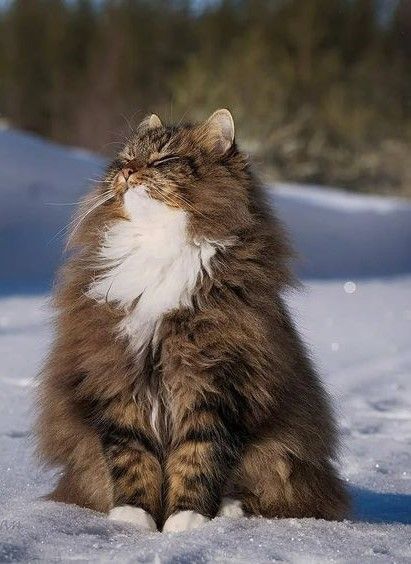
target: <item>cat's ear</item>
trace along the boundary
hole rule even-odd
[[[143,132],[152,129],[154,129],[162,127],[162,123],[159,117],[155,114],[151,114],[143,119],[143,120],[138,127],[139,130]]]
[[[151,114],[148,118],[148,125],[149,129],[153,129],[162,127],[162,123],[159,117],[155,114]]]
[[[201,141],[206,147],[208,149],[214,151],[218,154],[223,155],[230,149],[234,142],[235,131],[233,118],[230,112],[226,109],[219,109],[212,114],[200,127]]]

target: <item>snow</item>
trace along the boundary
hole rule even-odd
[[[340,467],[354,497],[354,514],[339,524],[311,519],[274,520],[219,517],[200,528],[178,534],[138,531],[133,525],[111,521],[99,514],[81,508],[39,500],[40,496],[49,491],[56,477],[38,467],[32,455],[31,423],[33,416],[33,394],[37,373],[51,340],[51,313],[46,292],[61,249],[61,240],[48,250],[43,245],[68,217],[70,206],[44,206],[45,201],[74,202],[80,197],[88,178],[97,176],[104,163],[87,153],[64,149],[14,131],[0,130],[0,261],[1,267],[0,338],[0,562],[52,561],[189,563],[212,562],[260,563],[281,561],[301,563],[336,562],[409,562],[411,558],[411,380],[411,213],[409,204],[398,200],[352,195],[309,187],[276,187],[270,194],[305,259],[300,269],[306,276],[304,289],[291,293],[286,297],[300,330],[334,399],[343,436],[343,446]]]
[[[287,184],[277,183],[276,188],[277,193],[287,199],[299,200],[330,209],[345,210],[352,213],[372,210],[377,213],[382,214],[389,213],[393,211],[403,210],[407,208],[411,209],[411,205],[407,200],[398,198],[390,198],[374,195],[367,195],[355,194],[321,186],[311,185],[309,191],[305,185]]]
[[[59,262],[65,238],[65,228],[75,207],[71,204],[78,201],[89,184],[97,178],[105,164],[103,160],[77,149],[68,150],[33,136],[16,131],[4,129],[0,131],[0,262],[2,269],[0,280],[0,292],[12,292],[48,291],[56,266]]]
[[[300,257],[297,267],[299,272],[303,277],[329,279],[348,277],[364,278],[397,275],[411,272],[411,204],[392,198],[351,194],[342,191],[325,189],[317,187],[277,185],[269,194],[279,214],[289,229]]]

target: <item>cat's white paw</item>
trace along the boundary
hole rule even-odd
[[[190,510],[186,510],[175,513],[168,518],[165,523],[163,528],[163,532],[180,532],[197,528],[203,525],[211,519],[194,511]]]
[[[223,497],[218,514],[218,516],[223,516],[227,517],[236,518],[244,516],[244,512],[242,508],[242,501],[227,497]]]
[[[157,529],[156,523],[150,514],[142,508],[128,505],[115,507],[109,512],[108,517],[111,520],[126,522],[134,525],[144,531],[156,531]]]

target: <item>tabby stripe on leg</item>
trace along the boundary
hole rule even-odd
[[[140,443],[145,450],[155,455],[158,455],[160,450],[160,446],[158,442],[142,431],[118,425],[111,421],[103,419],[96,424],[97,430],[101,438],[104,447],[116,444]]]

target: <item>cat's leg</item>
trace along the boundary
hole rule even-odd
[[[130,521],[145,529],[155,530],[154,519],[158,519],[161,512],[160,504],[162,481],[161,465],[156,455],[158,448],[148,430],[144,430],[145,417],[132,401],[129,405],[101,402],[97,399],[74,401],[66,390],[56,392],[54,380],[48,387],[44,386],[42,409],[37,422],[38,453],[45,462],[63,469],[62,475],[55,489],[47,498],[56,501],[75,504],[109,514],[111,518]],[[57,397],[58,401],[46,401],[53,395]],[[135,427],[125,424],[135,421]]]
[[[54,501],[78,505],[97,511],[107,513],[113,504],[113,491],[111,478],[98,438],[86,432],[81,436],[77,435],[78,443],[70,455],[70,463],[65,466],[55,489],[45,498]]]
[[[160,519],[161,505],[162,471],[160,462],[156,454],[157,446],[143,430],[129,429],[112,423],[109,429],[102,438],[106,460],[113,482],[113,507],[108,514],[110,519],[129,522],[144,530],[153,531],[157,530],[156,520]]]
[[[60,478],[54,490],[47,498],[54,501],[74,504],[94,510],[107,513],[113,505],[113,491],[112,482],[98,433],[86,423],[79,413],[66,390],[59,390],[60,380],[50,382],[46,381],[43,385],[41,409],[36,425],[37,453],[41,460],[50,467],[56,467],[62,470]]]
[[[210,405],[204,405],[179,416],[178,425],[173,427],[174,435],[174,445],[167,461],[165,472],[166,485],[165,510],[166,521],[163,528],[163,532],[177,532],[199,527],[215,516],[221,503],[222,491],[230,468],[238,452],[238,442],[231,429],[226,425],[218,411]]]
[[[39,453],[48,460],[63,466],[63,472],[55,489],[47,498],[54,501],[75,504],[108,514],[110,519],[129,522],[145,530],[157,530],[153,516],[157,519],[160,512],[161,470],[159,461],[150,449],[155,450],[155,445],[141,433],[129,430],[101,419],[101,425],[93,427],[77,414],[75,406],[62,402],[54,404],[43,411],[42,416],[38,423]]]
[[[260,515],[270,518],[277,517],[294,517],[298,518],[311,517],[335,520],[344,518],[347,514],[349,503],[343,484],[337,476],[333,466],[326,460],[320,461],[315,465],[307,460],[302,460],[285,452],[273,441],[267,439],[248,447],[236,472],[237,478],[237,485],[244,493],[242,499],[244,509],[247,514]]]

